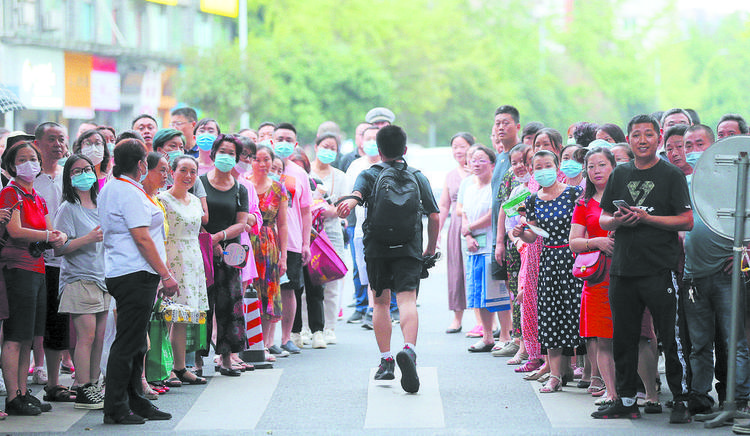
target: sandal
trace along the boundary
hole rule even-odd
[[[470,352],[489,352],[493,349],[494,345],[494,341],[492,344],[487,344],[480,340],[478,342],[468,348],[469,353]]]
[[[181,387],[182,383],[180,379],[175,375],[174,371],[172,371],[169,378],[161,382],[165,385],[170,388],[174,388]]]
[[[179,370],[173,370],[173,372],[180,381],[185,384],[193,385],[197,385],[206,384],[207,380],[204,378],[197,376],[191,372],[190,373],[195,378],[186,377],[186,374],[190,372],[185,368]]]
[[[591,380],[590,385],[586,391],[596,397],[601,396],[606,389],[604,382],[602,378],[598,376],[591,376]],[[600,383],[595,383],[597,379]]]
[[[586,389],[590,387],[591,385],[591,380],[579,380],[577,384],[576,385],[577,388],[582,389]]]
[[[522,364],[524,359],[523,360],[522,356],[514,356],[514,357],[510,359],[505,363],[508,365],[520,365]]]
[[[540,393],[553,393],[562,390],[562,379],[561,377],[550,374],[548,382],[543,386],[539,390]],[[554,382],[556,379],[557,383]]]
[[[542,374],[536,381],[543,384],[547,382],[548,381],[550,377],[550,373],[549,372],[545,372],[547,373]]]
[[[276,362],[276,358],[270,353],[268,348],[265,348],[264,351],[265,361],[268,362]]]
[[[60,385],[52,387],[44,387],[45,394],[42,398],[46,401],[53,402],[75,402],[76,400],[75,394],[73,394],[67,387]]]
[[[519,367],[513,370],[518,373],[523,373],[535,371],[539,369],[544,363],[540,359],[533,359],[528,361]],[[526,378],[524,379],[531,380]]]

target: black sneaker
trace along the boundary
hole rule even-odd
[[[130,412],[124,416],[116,417],[105,414],[103,420],[103,424],[110,424],[131,425],[144,424],[146,421],[146,419],[136,414]]]
[[[363,313],[358,311],[354,311],[353,313],[347,321],[347,323],[356,324],[362,323],[364,315]]]
[[[691,418],[688,409],[684,401],[675,401],[671,413],[669,422],[672,424],[691,423]]]
[[[31,389],[27,389],[27,391],[24,397],[25,401],[39,408],[43,412],[48,412],[52,410],[51,404],[44,402],[40,401],[37,397],[33,396]]]
[[[158,420],[169,420],[172,418],[172,414],[159,410],[157,407],[153,406],[146,410],[139,410],[137,415],[143,417],[144,419],[153,421]]]
[[[104,404],[104,400],[97,385],[89,383],[87,385],[76,387],[76,398],[74,408],[93,410],[103,409]]]
[[[618,398],[613,404],[606,408],[596,411],[591,414],[592,418],[599,419],[617,419],[621,418],[636,419],[640,418],[641,416],[637,403],[635,401],[632,406],[624,406],[622,399]]]
[[[416,367],[416,353],[410,348],[406,347],[396,355],[396,359],[402,374],[401,381],[401,385],[404,390],[409,393],[414,393],[418,392],[420,385],[419,379]]]
[[[393,358],[382,358],[378,369],[374,376],[374,380],[393,380],[395,377],[394,371],[395,367],[395,362]]]
[[[363,328],[367,330],[374,330],[372,318],[372,313],[368,313],[364,315],[362,322],[362,328]]]
[[[5,410],[8,415],[27,416],[33,416],[41,414],[42,412],[40,408],[26,401],[25,396],[21,395],[19,390],[17,391],[17,395],[12,401],[8,402],[7,397],[6,399]]]

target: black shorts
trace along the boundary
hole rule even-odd
[[[286,270],[287,281],[280,283],[280,289],[295,290],[304,287],[303,269],[301,253],[287,251],[287,272]]]
[[[367,272],[370,286],[378,297],[384,290],[388,289],[395,293],[416,290],[418,289],[422,270],[423,261],[410,257],[386,258],[369,258],[365,258]]]
[[[36,336],[44,335],[47,299],[47,290],[45,282],[45,274],[16,268],[4,268],[4,275],[6,283],[9,313],[9,318],[4,321],[4,334],[6,340],[17,342],[31,341]]]
[[[70,345],[69,339],[70,321],[70,315],[66,313],[59,313],[60,294],[59,289],[59,285],[60,267],[46,266],[46,290],[47,294],[46,319],[43,346],[47,349],[58,351],[63,351],[68,349]]]

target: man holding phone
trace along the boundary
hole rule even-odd
[[[619,398],[612,405],[591,414],[595,418],[639,418],[640,414],[636,401],[638,353],[638,345],[644,308],[648,307],[653,317],[655,327],[664,346],[667,380],[675,401],[670,417],[670,424],[691,422],[686,403],[688,398],[687,363],[680,338],[677,304],[678,288],[676,274],[680,252],[678,232],[692,230],[693,218],[687,184],[681,170],[656,156],[661,134],[658,122],[649,115],[637,115],[628,123],[628,142],[635,156],[634,161],[619,166],[612,172],[602,197],[600,225],[605,230],[615,231],[615,246],[611,265],[609,295],[613,319],[613,349]]]

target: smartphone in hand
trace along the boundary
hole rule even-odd
[[[630,208],[630,204],[629,206],[628,203],[623,200],[613,200],[613,204],[620,209],[628,209]]]

